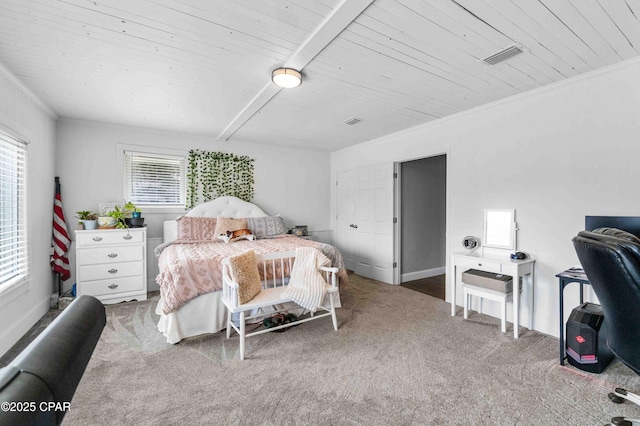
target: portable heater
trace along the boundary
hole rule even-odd
[[[606,328],[604,325],[604,317],[602,309],[600,305],[586,302],[580,305],[573,310],[567,322],[566,329],[566,347],[567,361],[572,365],[582,370],[594,373],[601,373],[614,357],[606,343]]]

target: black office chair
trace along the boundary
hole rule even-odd
[[[613,228],[599,228],[592,232],[582,231],[572,240],[579,259],[603,310],[607,335],[606,343],[617,358],[636,373],[640,375],[640,239],[632,234]],[[626,399],[640,406],[640,396],[617,387],[608,397],[614,402],[621,403]],[[620,417],[614,417],[610,422],[615,425],[630,425],[640,420]]]

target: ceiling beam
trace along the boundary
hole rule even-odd
[[[281,67],[292,68],[301,71],[326,47],[370,5],[375,0],[343,0]],[[270,76],[269,81],[264,87],[235,117],[218,136],[217,140],[227,140],[276,95],[282,89],[270,81]]]

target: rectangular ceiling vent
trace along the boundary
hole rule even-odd
[[[481,60],[490,65],[494,65],[501,62],[513,57],[523,52],[523,50],[519,46],[513,45],[502,50],[490,56]]]
[[[347,119],[341,122],[341,124],[350,125],[354,125],[361,121],[361,119],[355,118],[352,117],[352,118]]]

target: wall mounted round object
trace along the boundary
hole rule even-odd
[[[467,250],[470,251],[476,250],[475,249],[480,246],[480,242],[478,238],[473,236],[467,236],[463,239],[462,243],[463,247]]]

